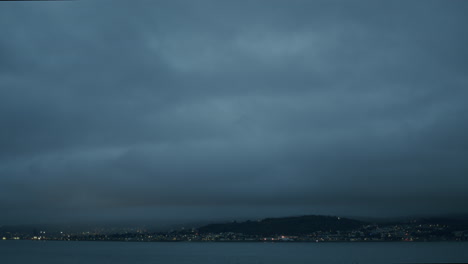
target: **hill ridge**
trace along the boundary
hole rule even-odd
[[[304,215],[302,216],[294,216],[274,218],[266,218],[261,220],[255,221],[248,220],[243,222],[238,222],[234,221],[229,223],[216,223],[203,226],[197,230],[201,233],[224,233],[229,232],[236,233],[240,233],[252,235],[276,235],[280,234],[287,235],[298,235],[322,231],[346,231],[361,227],[363,225],[367,224],[367,222],[341,217],[335,216],[313,215]]]

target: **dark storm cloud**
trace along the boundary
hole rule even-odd
[[[0,204],[2,222],[28,222],[34,215],[37,221],[51,219],[132,219],[246,217],[317,213],[357,215],[391,215],[467,213],[462,201],[467,201],[468,174],[468,109],[467,105],[468,63],[467,5],[464,1],[360,2],[261,1],[221,2],[216,1],[116,2],[104,1],[97,3],[75,1],[47,3],[2,3],[0,18],[2,33],[0,40]]]

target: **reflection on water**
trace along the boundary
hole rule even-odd
[[[415,263],[468,262],[468,243],[444,242],[420,243],[264,243],[194,243],[182,242],[172,243],[100,242],[81,242],[47,241],[43,242],[33,241],[0,241],[0,263],[13,263],[17,264],[30,263],[42,264],[69,263],[110,263],[114,264],[129,263],[154,263],[175,264],[198,263],[208,264],[213,263],[240,264],[315,263],[319,264],[357,263],[361,264],[390,263]]]

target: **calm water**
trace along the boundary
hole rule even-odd
[[[85,263],[110,263],[114,264],[127,263],[157,263],[180,264],[190,263],[217,264],[223,263],[230,264],[249,264],[304,263],[315,263],[319,264],[336,263],[358,263],[362,264],[389,263],[415,263],[468,262],[468,243],[445,242],[423,243],[188,243],[184,242],[172,243],[97,242],[11,241],[0,241],[0,263],[13,263],[17,264],[30,263],[42,264]]]

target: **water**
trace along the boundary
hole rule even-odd
[[[197,243],[179,242],[171,243],[97,242],[29,241],[0,241],[0,263],[7,263],[22,264],[26,263],[45,264],[81,263],[92,264],[154,263],[175,264],[201,263],[206,264],[272,264],[297,263],[338,264],[347,263],[351,264],[402,263],[468,263],[468,243],[446,242],[416,243],[304,243]]]

